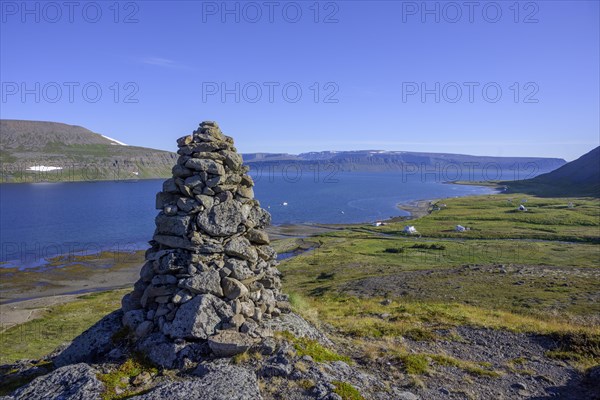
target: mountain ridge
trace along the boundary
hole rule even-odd
[[[60,122],[0,119],[0,155],[2,159],[2,182],[68,181],[89,180],[92,174],[95,180],[163,178],[170,176],[172,164],[178,156],[174,152],[124,144],[117,140],[92,131],[81,126],[65,124]],[[508,170],[522,170],[529,169],[529,173],[542,173],[551,171],[564,165],[566,161],[560,158],[476,156],[461,154],[375,150],[355,150],[351,151],[332,151],[306,152],[298,154],[257,152],[242,154],[245,163],[254,169],[269,168],[282,171],[292,165],[305,170],[319,168],[340,171],[388,172],[422,169],[426,172],[432,169],[450,169],[453,165],[462,169],[492,167]],[[33,172],[31,167],[39,167]],[[515,179],[524,177],[515,175]],[[93,175],[89,170],[93,167]]]

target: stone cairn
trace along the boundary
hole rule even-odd
[[[156,195],[156,208],[160,211],[156,218],[156,230],[145,256],[146,261],[132,292],[126,295],[122,300],[123,323],[135,336],[137,349],[150,356],[151,360],[166,367],[180,366],[188,361],[196,362],[207,357],[226,357],[245,351],[272,334],[264,321],[290,309],[284,295],[280,294],[280,274],[276,267],[276,253],[269,245],[269,238],[264,228],[270,224],[271,217],[254,198],[253,181],[234,146],[233,139],[223,134],[216,123],[205,121],[193,134],[177,139],[179,158],[172,171],[173,177],[163,182],[163,190]]]

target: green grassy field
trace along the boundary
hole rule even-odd
[[[398,339],[404,337],[416,340],[437,341],[440,329],[468,326],[552,335],[566,345],[549,355],[561,358],[582,369],[600,363],[600,205],[597,199],[542,199],[521,195],[495,195],[442,200],[446,206],[424,217],[407,222],[416,227],[422,236],[406,236],[401,232],[405,222],[391,223],[381,227],[354,225],[314,237],[276,241],[274,245],[279,252],[299,250],[304,252],[281,263],[284,291],[290,294],[293,307],[308,319],[326,328],[341,348],[353,349],[340,357],[376,358],[384,352],[401,360],[409,374],[425,373],[432,365],[453,365],[471,374],[496,376],[499,372],[486,366],[433,353],[412,353]],[[79,301],[51,308],[40,319],[5,331],[2,335],[2,363],[24,358],[39,358],[64,341],[68,341],[106,314],[119,307],[119,301],[125,290],[82,296]],[[519,200],[526,197],[528,212],[514,212]],[[473,229],[462,234],[452,230],[457,223]],[[72,328],[66,330],[58,328],[72,323]],[[391,301],[392,306],[382,304],[383,300]],[[572,208],[567,207],[568,201],[576,205]]]
[[[404,358],[408,350],[394,343],[396,338],[404,336],[418,340],[436,340],[438,330],[465,325],[577,338],[583,346],[565,348],[563,356],[583,369],[600,362],[600,203],[595,199],[543,199],[522,195],[494,195],[442,200],[445,207],[419,219],[377,227],[362,225],[303,240],[302,247],[318,246],[318,248],[283,262],[280,268],[284,275],[284,290],[292,293],[296,309],[315,322],[332,326],[342,341],[348,341],[367,355],[377,353],[376,349],[394,349]],[[405,224],[415,225],[421,236],[407,236],[401,232]],[[522,198],[527,198],[527,212],[514,212]],[[471,227],[470,231],[460,233],[453,230],[456,224]],[[394,307],[381,305],[383,299],[393,300]],[[378,316],[383,313],[389,314],[384,321]],[[572,209],[567,206],[569,202],[576,204]],[[430,361],[433,355],[422,355]]]

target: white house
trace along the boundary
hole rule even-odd
[[[455,228],[456,231],[458,232],[462,232],[466,231],[466,228],[465,227],[461,225],[457,225]]]
[[[403,232],[407,234],[418,234],[418,233],[414,226],[408,226],[408,225],[404,227]]]
[[[527,211],[527,208],[522,204],[521,204],[518,209],[520,211]]]

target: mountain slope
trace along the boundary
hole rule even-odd
[[[118,180],[144,178],[157,178],[170,175],[171,167],[178,156],[170,152],[135,146],[128,146],[116,140],[91,131],[82,127],[53,122],[13,120],[0,120],[0,154],[2,161],[2,176],[0,182],[72,181],[93,180]]]
[[[509,187],[509,191],[513,192],[522,191],[538,195],[551,196],[587,196],[600,197],[600,146],[599,146],[575,160],[551,172],[540,175],[532,179],[515,182],[504,182]]]

